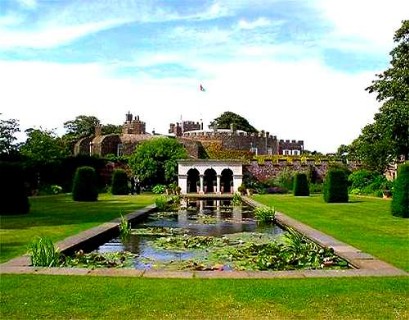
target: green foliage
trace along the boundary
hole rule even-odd
[[[254,210],[254,217],[255,217],[257,221],[261,222],[265,222],[265,223],[269,222],[273,222],[275,219],[275,209],[274,207],[270,207],[264,206],[262,207],[256,207]]]
[[[242,202],[241,197],[239,193],[234,193],[232,200],[232,205],[234,206],[238,206],[242,204]]]
[[[0,122],[0,154],[9,154],[17,150],[17,144],[16,146],[15,142],[17,139],[15,135],[16,133],[20,132],[19,123],[19,121],[15,119],[9,119],[5,120],[1,119]]]
[[[404,20],[399,30],[396,31],[394,38],[396,46],[390,53],[391,57],[390,66],[387,70],[380,74],[376,75],[377,77],[367,89],[370,93],[377,92],[377,100],[383,103],[379,111],[374,117],[374,122],[364,127],[360,136],[354,140],[350,147],[350,154],[360,159],[372,170],[382,173],[388,164],[403,155],[407,160],[409,157],[409,141],[408,137],[409,125],[409,20]]]
[[[309,183],[307,177],[308,176],[304,173],[297,173],[295,176],[294,182],[294,186],[293,190],[294,196],[309,196]]]
[[[63,140],[56,135],[54,131],[51,130],[35,129],[32,128],[25,131],[27,135],[27,141],[21,145],[20,150],[21,154],[25,155],[32,160],[41,163],[46,163],[54,161],[63,157],[68,156],[69,152],[67,147]]]
[[[74,201],[97,201],[98,196],[97,181],[96,173],[94,168],[86,166],[77,168],[74,178],[72,194]]]
[[[126,251],[120,252],[115,252],[99,253],[97,252],[85,253],[81,250],[77,251],[73,257],[65,256],[64,267],[71,267],[92,268],[90,269],[99,268],[132,268],[135,256],[136,255]]]
[[[374,171],[370,171],[366,169],[361,169],[363,170],[358,170],[350,174],[348,178],[350,185],[349,189],[351,194],[364,194],[369,195],[382,196],[382,191],[392,189],[392,182],[388,182],[384,175],[378,173]]]
[[[73,137],[78,140],[78,139],[94,135],[96,125],[100,125],[100,121],[97,117],[93,116],[80,115],[73,120],[68,121],[64,123],[64,127],[67,131],[66,136]]]
[[[152,192],[155,194],[163,194],[165,192],[166,188],[166,186],[161,184],[159,184],[155,185],[152,189]]]
[[[131,227],[127,219],[121,214],[121,217],[119,227],[120,236],[122,241],[125,241],[130,238],[129,237],[131,233]]]
[[[32,241],[29,247],[29,253],[32,266],[51,267],[57,267],[60,263],[61,255],[58,249],[56,249],[53,243],[49,238],[45,237],[43,238],[39,237]]]
[[[226,112],[225,112],[215,119],[210,123],[209,128],[227,129],[231,129],[231,125],[233,125],[234,126],[236,130],[241,130],[252,133],[259,132],[253,126],[249,124],[248,120],[239,115],[229,111],[228,111]]]
[[[129,164],[133,171],[139,178],[143,184],[152,185],[159,183],[166,185],[177,180],[177,160],[187,158],[187,153],[183,145],[176,140],[171,138],[155,138],[143,142],[137,146],[135,151],[130,157]]]
[[[158,211],[165,211],[168,205],[168,198],[165,196],[159,196],[159,197],[155,199],[155,204]]]
[[[29,212],[30,207],[28,198],[25,187],[25,182],[23,172],[23,170],[20,165],[14,163],[4,162],[0,162],[0,214],[25,214]]]
[[[285,169],[281,171],[276,178],[274,182],[274,184],[280,187],[288,190],[292,190],[293,188],[294,172],[291,170],[287,168],[283,168]]]
[[[391,206],[392,215],[405,218],[409,218],[409,163],[406,163],[399,166],[398,170],[398,174],[395,183],[395,187],[393,193],[393,197],[392,201]]]
[[[122,169],[115,169],[112,176],[111,193],[114,195],[126,195],[129,193],[128,182],[128,177],[126,172]]]
[[[328,203],[337,203],[348,202],[348,190],[347,179],[344,171],[339,169],[330,169],[327,173],[324,183],[324,201]]]

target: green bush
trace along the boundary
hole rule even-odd
[[[97,179],[95,169],[87,166],[84,166],[77,169],[74,177],[72,195],[74,201],[97,201],[98,196]]]
[[[268,207],[264,206],[262,207],[256,207],[254,210],[254,217],[255,217],[257,221],[266,223],[269,222],[273,222],[275,219],[275,208],[273,207]]]
[[[16,164],[7,162],[0,162],[0,214],[24,214],[28,213],[30,207],[28,198],[25,186],[24,176],[22,167]]]
[[[348,202],[348,184],[346,176],[345,171],[340,169],[330,169],[327,173],[324,183],[324,191],[323,189],[324,197],[324,201],[328,203],[339,203]]]
[[[298,173],[295,175],[294,182],[294,186],[293,190],[294,196],[309,196],[309,185],[307,177],[308,176],[304,173]]]
[[[166,186],[161,184],[159,184],[155,185],[152,189],[152,192],[156,194],[163,194],[165,192],[166,188]]]
[[[128,177],[124,169],[115,169],[113,172],[111,189],[111,193],[114,195],[127,195],[129,192],[128,181]]]
[[[397,177],[395,181],[395,185],[393,193],[393,198],[391,204],[391,209],[392,215],[405,218],[409,218],[409,163],[399,165]]]

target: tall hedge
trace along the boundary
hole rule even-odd
[[[29,212],[30,207],[27,192],[26,193],[24,174],[22,167],[18,164],[6,162],[0,162],[0,214],[12,214],[10,215],[19,214],[25,214]]]
[[[328,203],[341,203],[348,202],[348,184],[347,177],[344,170],[340,169],[330,169],[327,173],[324,183],[324,201]]]
[[[309,196],[309,183],[307,177],[308,176],[304,173],[297,173],[294,178],[294,182],[293,191],[294,196]]]
[[[399,165],[398,172],[393,192],[393,198],[391,204],[391,209],[392,215],[405,218],[409,218],[409,163]]]
[[[93,167],[84,166],[77,168],[73,182],[72,196],[74,201],[97,201],[98,196],[97,179],[96,172]]]
[[[114,195],[126,195],[129,193],[128,182],[128,178],[126,173],[125,170],[121,169],[115,169],[113,172],[112,178],[111,193]]]

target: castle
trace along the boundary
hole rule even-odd
[[[204,145],[212,143],[218,145],[222,150],[243,151],[247,151],[257,155],[301,155],[304,149],[304,145],[303,141],[289,140],[279,140],[268,132],[262,131],[258,133],[248,133],[242,130],[238,130],[232,125],[230,129],[221,129],[203,130],[203,122],[185,121],[178,123],[170,123],[169,136],[174,137],[183,144],[191,158],[200,158]],[[159,135],[146,133],[146,123],[141,121],[139,116],[134,117],[129,111],[126,115],[126,119],[122,127],[122,134],[101,135],[101,126],[95,127],[95,135],[81,139],[75,144],[74,151],[74,155],[83,154],[105,156],[109,154],[119,156],[132,154],[136,146],[143,141],[150,139]]]

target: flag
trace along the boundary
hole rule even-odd
[[[200,86],[200,91],[205,92],[206,90],[205,89],[202,85],[201,83]]]

